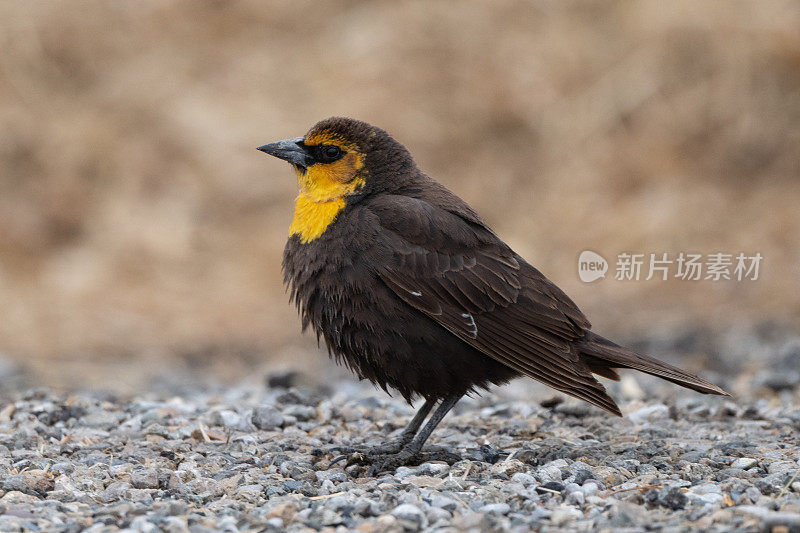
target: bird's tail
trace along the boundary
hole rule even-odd
[[[620,380],[615,369],[622,368],[635,369],[672,382],[684,387],[706,394],[731,396],[719,387],[699,377],[668,364],[646,355],[640,354],[620,346],[592,332],[588,332],[578,345],[579,351],[584,361],[593,373],[615,380]]]

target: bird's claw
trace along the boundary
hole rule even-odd
[[[393,441],[376,447],[356,446],[338,446],[316,451],[314,455],[338,454],[330,462],[331,466],[344,461],[346,467],[355,465],[368,466],[367,475],[373,477],[380,472],[387,471],[392,471],[401,466],[415,466],[428,461],[439,461],[451,464],[461,460],[460,456],[445,449],[436,449],[425,451],[411,449],[402,441]]]
[[[459,455],[447,450],[421,451],[406,448],[396,453],[363,456],[358,457],[354,454],[348,462],[348,466],[355,464],[370,465],[366,473],[367,477],[374,477],[381,472],[387,471],[392,472],[401,466],[416,466],[425,462],[436,461],[447,462],[445,463],[452,464],[462,459]]]
[[[354,455],[359,454],[365,456],[375,456],[399,453],[407,443],[407,441],[398,439],[390,442],[372,447],[364,446],[335,446],[328,448],[315,450],[314,455],[319,456],[334,454],[339,454],[332,460],[331,465],[337,463]]]
[[[324,450],[324,454],[333,454],[337,453],[341,454],[350,455],[354,453],[366,453],[369,448],[362,446],[333,446],[335,447],[328,448]]]
[[[399,452],[401,453],[380,457],[376,457],[374,462],[370,466],[367,472],[367,477],[376,477],[377,474],[382,471],[394,471],[399,467],[407,464],[413,458],[413,454],[409,452]]]
[[[337,463],[342,462],[340,461],[347,459],[349,456],[347,454],[343,454],[338,456],[331,460],[330,465],[331,467]]]

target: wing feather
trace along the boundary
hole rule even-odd
[[[565,393],[589,402],[615,414],[620,410],[592,374],[592,370],[580,357],[573,343],[584,336],[590,324],[569,298],[537,270],[525,262],[474,217],[463,218],[460,214],[414,198],[383,195],[373,207],[382,227],[378,257],[390,260],[377,262],[377,273],[390,289],[405,302],[427,315],[465,342],[487,355],[518,371]]]

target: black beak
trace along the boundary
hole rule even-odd
[[[257,148],[260,151],[286,161],[296,166],[305,169],[314,162],[313,158],[306,150],[303,145],[304,137],[298,137],[263,145]]]

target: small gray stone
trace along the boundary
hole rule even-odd
[[[548,464],[540,467],[536,470],[536,476],[540,481],[543,484],[550,482],[556,482],[560,483],[562,480],[562,469],[556,465]]]
[[[417,475],[421,475],[440,476],[446,474],[450,470],[450,466],[445,463],[433,463],[427,462],[418,466],[416,473]]]
[[[559,506],[553,510],[550,516],[550,520],[555,527],[563,527],[570,523],[583,517],[583,513],[578,509],[571,507]]]
[[[734,460],[731,464],[731,468],[737,468],[743,470],[747,470],[757,465],[757,459],[748,457],[741,457],[743,458],[738,458]]]
[[[766,531],[774,531],[774,528],[782,526],[790,531],[800,530],[800,514],[794,513],[774,511],[767,508],[751,505],[745,505],[736,508],[738,512],[749,514],[759,517],[762,522],[762,529]]]
[[[585,482],[582,486],[583,491],[586,496],[592,496],[596,494],[599,490],[599,486],[595,480],[590,480]]]
[[[714,483],[705,483],[691,487],[690,492],[694,494],[721,494],[721,490],[720,486]]]
[[[646,521],[645,509],[641,506],[626,502],[618,502],[609,522],[610,525],[616,528],[627,528],[644,524]]]
[[[692,463],[696,463],[700,461],[700,459],[704,458],[708,456],[707,452],[698,450],[694,451],[688,452],[679,457],[684,460]]]
[[[140,516],[133,519],[131,523],[130,528],[135,531],[145,533],[155,533],[160,530],[156,525],[151,522],[144,516]]]
[[[235,428],[240,424],[241,420],[241,416],[233,410],[223,410],[216,413],[214,419],[214,425],[222,426],[229,428]]]
[[[705,505],[717,506],[722,504],[723,500],[723,496],[721,494],[713,493],[706,493],[702,494],[691,494],[693,503],[695,503],[698,501]]]
[[[522,472],[517,472],[512,477],[512,481],[520,483],[526,487],[536,483],[536,479],[528,473]]]
[[[165,533],[189,533],[188,523],[186,517],[172,516],[168,516],[163,519],[160,524],[161,527]]]
[[[684,509],[688,501],[688,498],[679,487],[669,487],[660,491],[658,502],[665,507],[674,510]]]
[[[504,515],[509,513],[511,509],[509,505],[505,503],[493,503],[482,506],[479,510],[483,513]]]
[[[315,529],[321,529],[325,527],[330,527],[344,525],[345,520],[342,514],[336,512],[326,507],[319,507],[312,511],[312,512],[308,519],[308,522],[311,527]]]
[[[10,475],[3,477],[2,482],[2,489],[6,491],[16,491],[25,492],[27,489],[23,476],[19,474],[14,475]]]
[[[556,459],[545,464],[544,467],[553,467],[557,468],[561,470],[564,469],[568,469],[569,465],[567,461],[564,459]]]
[[[122,413],[111,412],[99,410],[81,417],[80,422],[87,427],[101,428],[105,430],[110,430],[118,425],[123,417]]]
[[[265,524],[270,527],[275,531],[283,531],[285,530],[283,522],[280,518],[275,517],[270,519],[266,520]]]
[[[431,499],[431,506],[444,509],[451,512],[456,510],[458,503],[453,499],[443,495],[436,493]]]
[[[794,461],[774,461],[768,465],[767,470],[770,474],[780,473],[799,468],[798,467],[798,463]]]
[[[441,508],[431,507],[427,512],[427,518],[429,524],[433,525],[440,521],[444,522],[449,521],[452,517],[451,513]]]
[[[416,475],[416,469],[402,466],[396,469],[395,476],[398,479],[404,479],[410,476]]]
[[[760,499],[762,495],[760,491],[757,487],[748,487],[745,491],[745,495],[749,498],[751,502],[756,503]]]
[[[525,470],[525,464],[516,459],[505,459],[491,466],[490,470],[494,473],[503,474],[510,477],[517,473],[521,472]]]
[[[406,503],[398,506],[391,511],[391,515],[395,517],[399,521],[407,524],[413,528],[418,529],[427,525],[426,518],[423,512],[415,505]]]
[[[134,469],[130,475],[130,482],[133,487],[139,489],[155,489],[159,487],[158,473],[156,469],[150,468]]]
[[[105,501],[125,500],[127,497],[128,492],[131,488],[131,484],[127,482],[114,481],[108,485],[103,493]]]
[[[627,418],[633,422],[638,424],[642,424],[648,422],[652,422],[665,419],[669,417],[669,410],[667,406],[663,404],[657,404],[643,407],[627,415]]]
[[[253,425],[260,430],[275,430],[280,428],[284,422],[284,418],[280,411],[270,406],[264,406],[254,409],[252,420]]]
[[[566,503],[571,505],[582,506],[585,502],[586,498],[585,494],[581,491],[569,492],[566,499]]]
[[[155,491],[152,489],[139,489],[131,488],[127,493],[127,497],[132,501],[148,501],[152,502],[152,498]]]
[[[353,512],[358,515],[367,517],[380,516],[382,509],[382,505],[374,501],[367,498],[360,498],[353,503]]]
[[[541,494],[555,494],[560,493],[564,491],[565,487],[562,483],[555,481],[550,481],[537,487],[536,486],[536,491]]]
[[[299,421],[308,421],[316,418],[317,413],[315,408],[309,406],[301,405],[291,405],[284,410],[284,414],[295,418]]]

